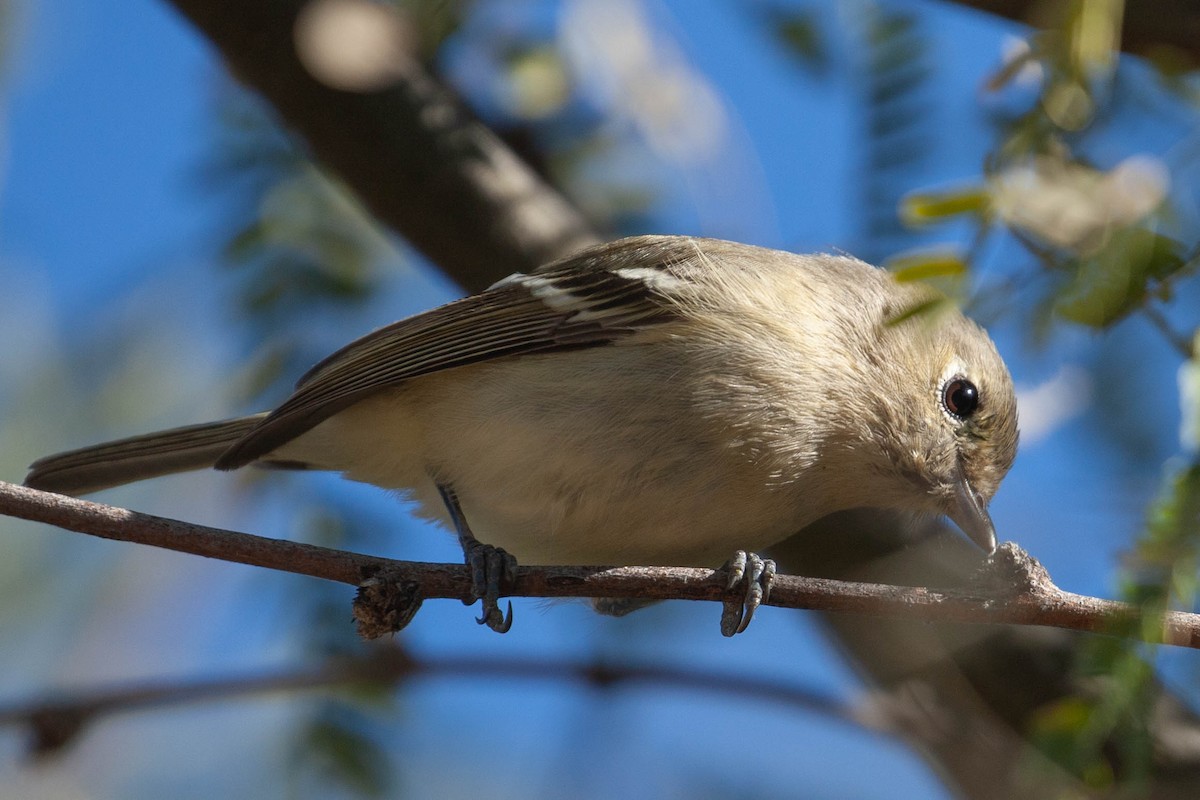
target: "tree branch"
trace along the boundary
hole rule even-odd
[[[437,164],[405,166],[407,158],[422,159],[444,147],[426,139],[454,131],[409,125],[416,143],[395,136],[395,117],[412,112],[393,95],[345,96],[311,85],[307,75],[289,87],[293,58],[286,50],[297,0],[173,0],[249,84],[279,111],[286,125],[306,137],[318,158],[335,170],[383,222],[416,243],[454,279],[469,289],[546,260],[544,242],[570,242],[577,215],[546,215],[545,224],[565,226],[527,236],[488,229],[502,219],[514,220],[490,202],[485,187],[469,179],[436,180]],[[891,697],[911,744],[957,792],[974,800],[1063,796],[1059,787],[1019,780],[1034,750],[1028,737],[1047,708],[1059,700],[1104,690],[1073,670],[1084,639],[1070,632],[1027,627],[932,625],[916,620],[886,625],[862,616],[831,615],[825,619],[843,650],[865,676]],[[855,580],[932,585],[962,585],[970,580],[980,556],[944,525],[915,537],[903,519],[889,514],[857,513],[829,517],[786,542],[772,554],[789,570]],[[1200,720],[1169,690],[1158,688],[1154,717],[1148,722],[1155,756],[1146,796],[1184,800],[1193,798],[1200,778],[1200,747],[1184,745],[1200,740]],[[1190,52],[1198,49],[1195,8],[1167,14],[1159,3],[1126,3],[1123,48],[1146,52],[1157,42],[1131,15],[1155,15],[1168,26],[1167,38]],[[1022,20],[1033,2],[958,2]],[[356,170],[339,166],[357,150],[365,156]],[[1108,737],[1106,752],[1118,752],[1122,728]],[[285,68],[278,78],[268,74],[277,62]],[[422,228],[434,243],[420,246]],[[273,13],[258,7],[273,4],[281,10]],[[1113,771],[1121,772],[1119,760],[1113,757]]]
[[[354,610],[362,633],[370,639],[399,629],[411,619],[424,598],[450,598],[470,602],[471,575],[467,566],[400,561],[196,525],[0,482],[0,513],[99,537],[145,544],[208,557],[327,579],[362,587]],[[1140,609],[1122,603],[1065,592],[1054,585],[1041,565],[1012,543],[1006,543],[972,579],[969,588],[940,590],[784,575],[777,576],[766,604],[778,607],[945,622],[1037,625],[1100,633],[1145,630]],[[724,570],[679,567],[522,566],[506,596],[599,598],[603,597],[740,602],[740,594],[727,588]],[[1200,615],[1168,611],[1158,625],[1161,643],[1200,649]]]
[[[295,22],[308,0],[170,0],[216,46],[237,78],[263,95],[289,127],[301,135],[316,159],[343,178],[376,218],[399,233],[469,291],[481,290],[502,275],[532,269],[597,241],[585,218],[563,197],[539,177],[412,58],[397,66],[396,81],[382,89],[358,92],[336,89],[315,79],[298,58],[294,38]]]
[[[463,656],[416,656],[394,642],[355,657],[333,658],[319,665],[213,678],[148,681],[135,684],[98,687],[75,693],[0,706],[0,726],[27,726],[32,732],[31,752],[39,756],[49,755],[70,744],[99,718],[115,713],[271,693],[354,686],[394,687],[420,678],[465,677],[575,681],[606,689],[618,684],[646,684],[679,690],[695,690],[778,704],[880,732],[885,721],[865,703],[861,708],[823,693],[789,683],[742,675],[725,675],[668,665]]]

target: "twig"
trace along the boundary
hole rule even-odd
[[[604,689],[619,684],[646,684],[681,690],[696,690],[767,702],[776,707],[781,704],[874,731],[882,731],[880,717],[832,696],[793,684],[745,675],[722,674],[666,665],[461,656],[416,656],[396,645],[377,648],[359,657],[332,659],[320,665],[217,678],[148,681],[124,686],[98,687],[76,693],[0,706],[0,726],[29,726],[32,731],[31,751],[40,756],[54,753],[73,741],[103,715],[252,695],[349,686],[395,686],[420,678],[496,677],[514,680],[559,680],[580,682]]]
[[[1158,308],[1153,305],[1151,301],[1147,300],[1140,309],[1143,314],[1164,337],[1171,346],[1184,358],[1190,360],[1194,358],[1195,354],[1192,340],[1182,334],[1175,329]]]
[[[1041,565],[1013,543],[1007,543],[976,573],[969,587],[940,590],[781,575],[776,577],[768,604],[779,607],[916,619],[933,622],[998,623],[1037,625],[1101,633],[1147,630],[1141,610],[1132,605],[1065,592],[1054,585]],[[105,538],[128,541],[357,585],[398,587],[410,601],[434,598],[470,599],[470,576],[466,566],[394,560],[195,525],[0,482],[0,513]],[[673,567],[591,567],[539,566],[520,568],[507,596],[546,597],[601,597],[725,601],[731,598],[723,570]],[[1159,642],[1200,649],[1200,615],[1174,611],[1161,615]],[[355,609],[357,614],[386,616],[388,593]]]

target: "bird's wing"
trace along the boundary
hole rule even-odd
[[[419,376],[492,359],[600,346],[679,318],[671,297],[688,283],[683,266],[698,254],[699,241],[682,237],[638,237],[584,251],[537,272],[510,276],[484,291],[386,326],[349,344],[313,367],[298,383],[294,394],[217,460],[217,469],[232,469],[259,459],[341,410],[378,391]]]

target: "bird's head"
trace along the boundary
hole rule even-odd
[[[880,468],[889,475],[884,483],[896,494],[880,504],[911,510],[946,514],[974,542],[990,554],[996,548],[996,536],[986,507],[1015,459],[1018,437],[1016,398],[1010,374],[986,332],[956,311],[916,316],[897,322],[884,322],[881,335],[884,343],[873,366],[884,377],[878,392],[873,392],[878,424],[863,432],[884,455]]]

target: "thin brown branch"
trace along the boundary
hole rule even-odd
[[[425,598],[469,599],[470,577],[466,566],[399,561],[196,525],[0,482],[0,513],[101,537],[138,543],[367,587],[376,594],[370,601],[360,597],[355,616],[376,636],[403,626]],[[1007,542],[973,579],[970,588],[941,590],[782,575],[775,578],[768,604],[779,607],[946,622],[1037,625],[1100,633],[1132,630],[1143,612],[1127,604],[1065,592],[1054,585],[1042,567],[1014,544]],[[520,568],[507,596],[544,597],[600,597],[732,601],[723,570],[673,567],[610,567],[542,566]],[[1200,615],[1170,611],[1162,617],[1160,642],[1200,649]],[[397,593],[403,609],[395,611]],[[387,625],[379,619],[400,621]]]
[[[1148,320],[1159,332],[1171,347],[1185,359],[1190,360],[1195,357],[1193,341],[1177,331],[1163,313],[1148,300],[1139,309]]]
[[[422,140],[416,146],[397,135],[395,120],[414,111],[395,107],[397,94],[376,93],[356,98],[326,93],[303,76],[296,81],[293,56],[289,51],[290,21],[300,0],[171,0],[212,41],[242,79],[275,105],[285,123],[306,138],[319,160],[337,172],[383,222],[415,242],[461,285],[472,288],[546,260],[545,242],[571,242],[576,215],[510,216],[494,206],[485,186],[469,176],[453,177],[455,168],[472,163],[466,158],[440,163],[436,154],[453,148],[435,140],[457,130],[452,124],[441,128],[410,126]],[[1088,696],[1098,691],[1093,680],[1070,673],[1082,641],[1066,631],[1005,627],[984,630],[913,622],[877,625],[877,621],[853,615],[831,615],[825,621],[859,671],[890,694],[896,709],[912,706],[905,731],[953,792],[973,800],[1000,800],[1008,797],[1060,797],[1067,793],[1058,786],[1030,783],[1019,778],[1029,763],[1031,748],[1024,741],[1044,718],[1044,707],[1076,695]],[[865,509],[832,516],[778,546],[773,555],[794,572],[890,583],[960,585],[969,582],[978,558],[957,534],[931,522],[915,538],[898,515],[866,513]],[[1146,796],[1175,799],[1194,797],[1200,780],[1200,749],[1180,745],[1198,739],[1200,724],[1184,702],[1167,690],[1156,690],[1158,707],[1166,710],[1149,723],[1155,751]],[[1170,14],[1159,3],[1125,3],[1124,49],[1148,53],[1162,43],[1192,51],[1192,63],[1199,63],[1196,8],[1184,8],[1186,0],[1173,0]],[[1004,16],[1031,21],[1032,2],[958,2]],[[931,702],[907,700],[907,685],[919,682],[936,702],[935,722],[914,724]],[[1170,29],[1160,39],[1142,24],[1156,17]],[[546,227],[509,232],[502,225],[540,220]],[[1109,752],[1122,752],[1119,729],[1107,741]],[[538,184],[526,208],[535,210],[545,184]],[[1038,3],[1044,9],[1057,5],[1050,0]],[[342,166],[361,152],[361,161]],[[440,181],[442,167],[452,177]]]
[[[148,681],[133,684],[102,687],[0,706],[0,726],[26,726],[33,732],[32,751],[39,755],[50,754],[69,744],[99,719],[112,714],[247,696],[359,686],[393,687],[419,679],[488,677],[515,680],[550,680],[573,681],[604,689],[620,685],[647,685],[683,691],[699,691],[786,706],[871,730],[880,730],[880,716],[825,694],[790,683],[743,675],[726,675],[678,666],[469,656],[417,656],[394,644],[374,649],[358,657],[332,659],[319,665],[213,678]]]

